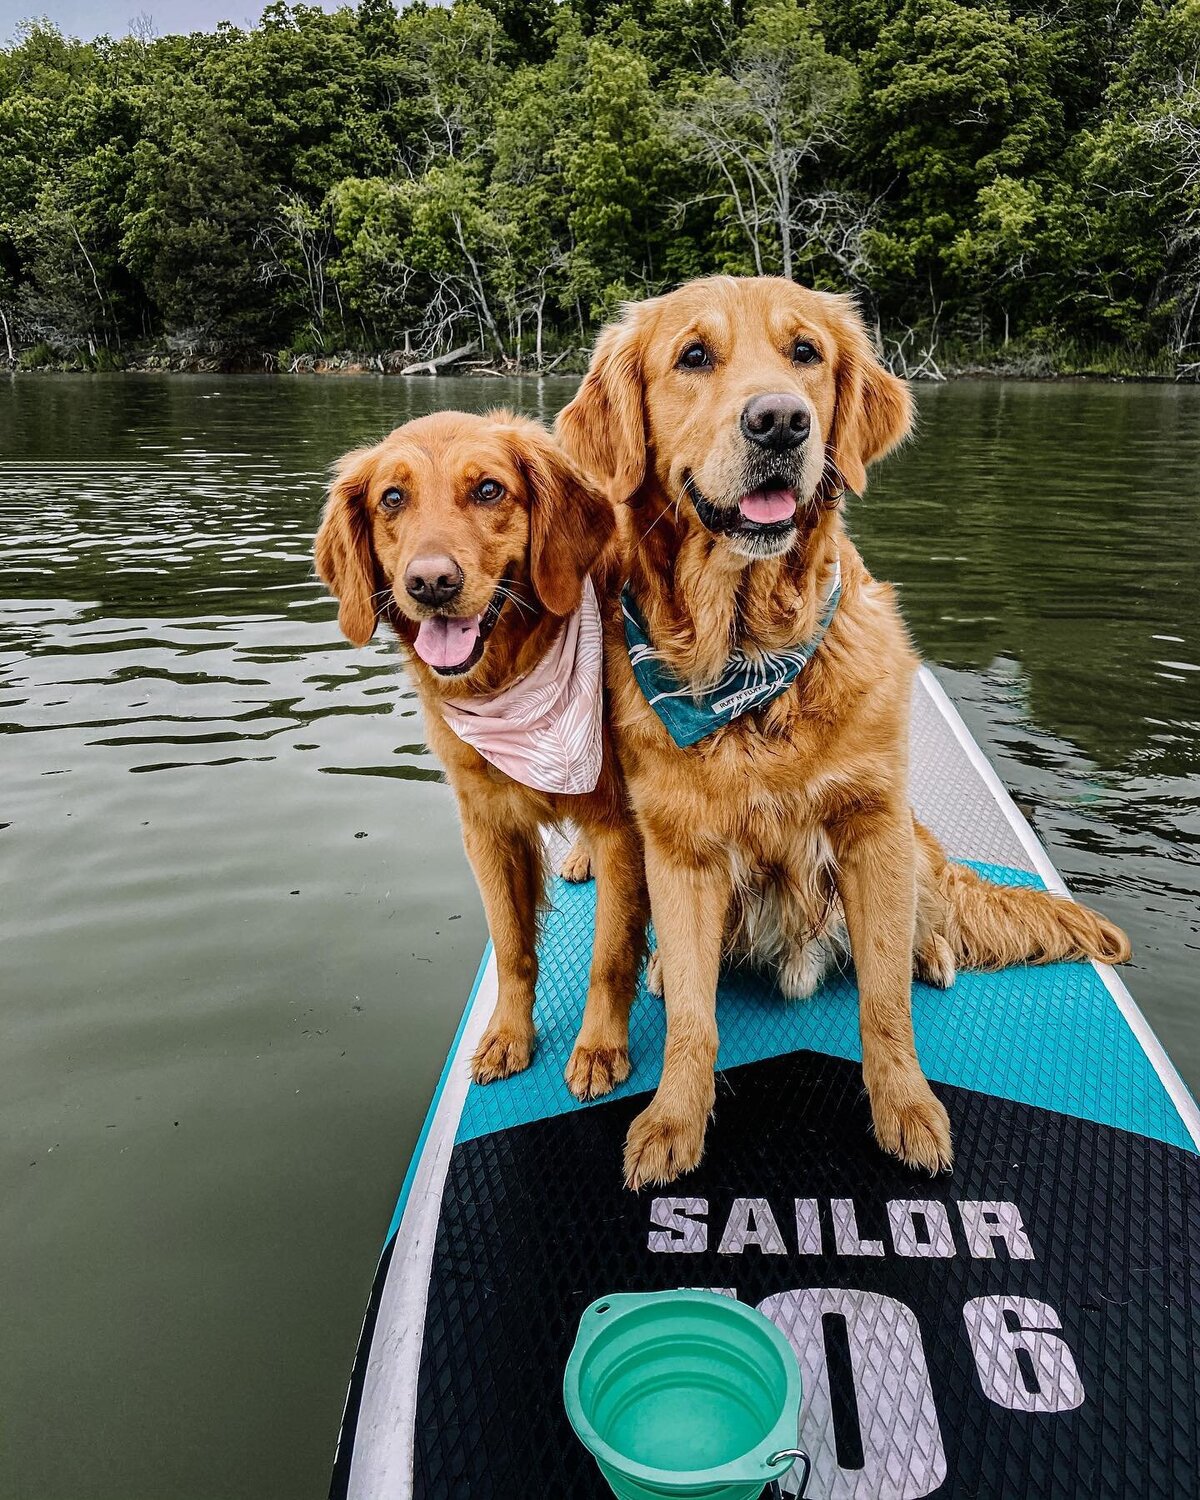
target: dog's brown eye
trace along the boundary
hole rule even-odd
[[[476,488],[475,494],[478,501],[484,504],[493,504],[503,497],[504,489],[499,482],[489,478],[484,478]]]
[[[381,506],[386,511],[396,511],[404,502],[404,492],[396,487],[390,487],[383,492],[381,499]]]
[[[820,355],[816,348],[806,340],[801,339],[796,341],[793,347],[792,356],[794,362],[801,364],[809,364],[819,362]]]
[[[710,353],[706,346],[703,342],[697,341],[688,345],[681,353],[678,363],[681,368],[690,369],[702,369],[710,367],[712,362]]]

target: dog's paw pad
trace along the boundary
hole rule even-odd
[[[483,1085],[509,1077],[528,1068],[533,1054],[534,1038],[532,1033],[516,1032],[501,1028],[487,1030],[472,1059],[471,1073],[475,1083]]]
[[[605,1095],[629,1077],[630,1061],[627,1049],[623,1047],[588,1047],[577,1043],[570,1057],[564,1075],[571,1092],[579,1099],[584,1101]]]
[[[666,1184],[698,1165],[703,1154],[707,1116],[702,1117],[698,1129],[689,1122],[670,1118],[651,1106],[633,1121],[626,1140],[624,1164],[626,1186],[635,1191],[644,1186]]]

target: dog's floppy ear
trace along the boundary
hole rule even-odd
[[[576,396],[558,416],[555,432],[567,453],[596,481],[604,485],[615,504],[632,499],[645,479],[646,439],[643,397],[641,310],[646,304],[627,307],[621,320],[604,328],[597,341],[588,370]]]
[[[375,567],[370,541],[368,516],[363,502],[377,452],[376,448],[362,448],[346,454],[336,466],[314,547],[316,570],[332,595],[339,600],[338,624],[344,636],[358,647],[366,644],[374,633],[378,616],[374,601]]]
[[[547,432],[535,422],[512,420],[508,435],[516,461],[527,479],[530,507],[530,570],[534,591],[550,614],[566,617],[580,606],[584,580],[613,536],[617,522],[611,504],[590,486]]]
[[[859,313],[848,296],[830,297],[830,321],[836,336],[836,406],[830,442],[832,456],[849,489],[860,494],[867,484],[866,466],[887,453],[910,434],[912,423],[912,402],[908,386],[881,365]]]

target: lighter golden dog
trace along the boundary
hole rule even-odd
[[[567,1067],[567,1084],[582,1099],[606,1092],[628,1075],[628,1014],[644,952],[647,909],[640,846],[605,727],[596,788],[578,796],[536,789],[495,766],[446,722],[454,710],[496,701],[494,696],[529,680],[581,605],[585,579],[611,569],[615,521],[610,505],[580,480],[542,427],[502,411],[482,417],[448,411],[408,423],[377,445],[348,453],[337,466],[315,547],[317,571],[339,601],[339,625],[349,641],[364,646],[382,618],[393,626],[423,702],[428,738],[458,797],[465,845],[481,891],[497,960],[498,1001],[473,1061],[473,1076],[484,1084],[527,1068],[535,1042],[536,919],[543,888],[543,827],[570,819],[583,831],[597,881],[596,931],[589,989],[580,1037]],[[587,856],[577,849],[567,873],[578,879],[588,874]]]
[[[1086,908],[1041,892],[994,887],[946,860],[936,840],[911,816],[908,789],[909,721],[916,658],[890,586],[873,579],[842,526],[843,491],[862,491],[868,467],[910,432],[910,393],[879,362],[851,301],[775,279],[715,278],[632,307],[602,335],[580,392],[559,417],[559,438],[579,465],[630,511],[629,591],[658,659],[688,691],[700,693],[720,676],[735,648],[754,655],[784,651],[815,639],[840,567],[841,600],[809,664],[783,693],[684,749],[670,735],[634,678],[619,605],[606,610],[606,658],[614,735],[640,830],[665,990],[667,1037],[660,1086],[627,1135],[625,1170],[629,1185],[667,1182],[699,1163],[715,1095],[716,987],[723,947],[774,966],[790,995],[810,994],[833,956],[847,943],[857,974],[864,1076],[878,1142],[905,1162],[935,1173],[953,1160],[949,1121],[917,1062],[911,1015],[911,976],[949,986],[959,965],[980,968],[1072,958],[1119,962],[1130,954],[1124,933]]]

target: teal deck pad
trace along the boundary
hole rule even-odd
[[[914,981],[913,1010],[918,1055],[929,1079],[1105,1124],[1191,1150],[1196,1146],[1147,1056],[1095,969],[1087,963],[1017,966],[990,975],[961,970],[953,987],[944,991]],[[574,886],[558,879],[539,948],[540,967],[535,1018],[539,1039],[531,1068],[511,1079],[469,1089],[456,1138],[462,1142],[517,1125],[604,1103],[604,1099],[583,1104],[570,1094],[562,1075],[579,1027],[587,987],[595,898],[594,882]],[[767,978],[746,968],[725,970],[718,991],[719,1071],[803,1049],[860,1062],[857,996],[852,974],[834,975],[808,1001],[785,1001]],[[607,1100],[649,1091],[658,1085],[665,1038],[664,1008],[642,984],[631,1018],[631,1075]],[[1014,868],[970,862],[980,875],[999,884],[1043,887],[1040,877]]]

